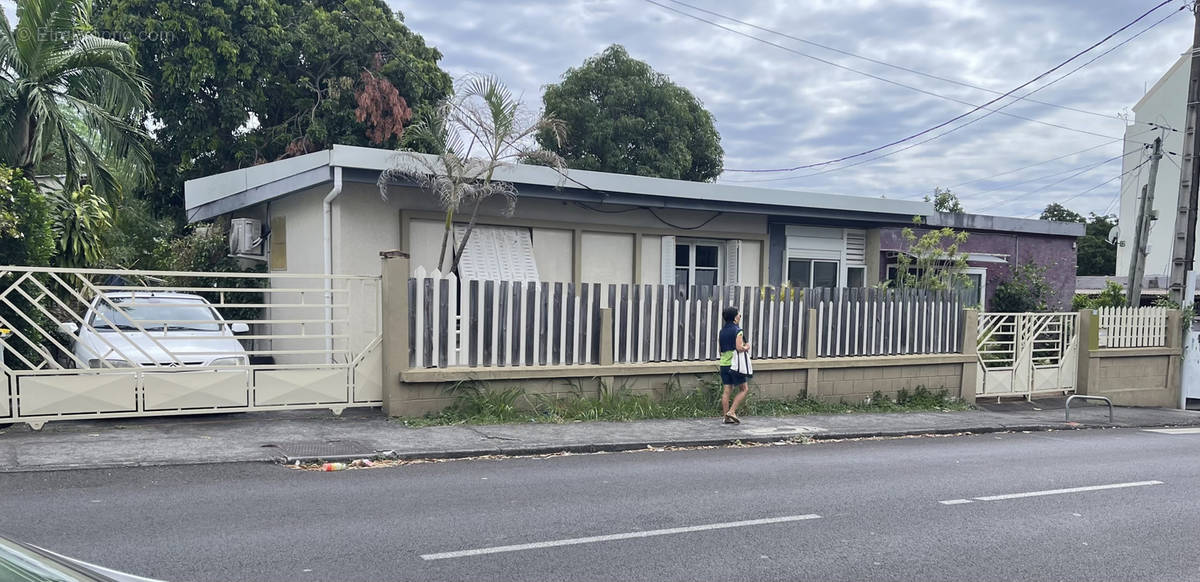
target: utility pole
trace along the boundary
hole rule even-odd
[[[1188,272],[1192,270],[1195,254],[1195,243],[1197,216],[1198,192],[1200,185],[1200,164],[1196,164],[1195,155],[1200,146],[1200,135],[1197,131],[1198,109],[1200,105],[1200,18],[1197,18],[1194,27],[1194,38],[1191,50],[1191,62],[1183,147],[1178,210],[1175,220],[1175,235],[1172,252],[1172,264],[1169,283],[1169,298],[1181,307],[1193,303],[1193,297],[1186,296],[1187,290]],[[1194,12],[1198,9],[1193,5]]]
[[[1158,171],[1159,161],[1162,156],[1162,136],[1155,138],[1151,157],[1148,184],[1144,186],[1138,209],[1135,225],[1133,255],[1130,263],[1127,292],[1127,304],[1135,307],[1140,305],[1142,283],[1145,273],[1145,263],[1149,248],[1148,241],[1151,222],[1157,217],[1153,208],[1156,179]]]

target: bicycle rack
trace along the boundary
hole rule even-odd
[[[1070,404],[1073,399],[1094,400],[1100,400],[1105,402],[1108,407],[1109,419],[1109,423],[1113,423],[1113,406],[1109,398],[1101,396],[1077,395],[1072,395],[1067,398],[1065,405],[1065,416],[1066,421],[1070,422]]]

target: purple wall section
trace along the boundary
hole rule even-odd
[[[1011,277],[1011,266],[1033,263],[1047,267],[1046,277],[1054,290],[1048,306],[1051,311],[1068,311],[1075,290],[1076,262],[1075,237],[1017,233],[971,232],[965,244],[960,248],[960,252],[969,252],[1008,255],[1009,264],[991,263],[969,263],[973,267],[987,267],[987,291],[989,308],[991,296],[997,286]],[[901,228],[887,227],[880,229],[881,269],[880,278],[886,277],[887,251],[905,248]],[[918,236],[929,230],[914,229]]]

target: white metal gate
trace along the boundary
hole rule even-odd
[[[84,270],[0,266],[0,326],[11,331],[0,343],[0,422],[26,422],[38,429],[47,420],[212,413],[289,408],[328,408],[338,412],[345,407],[378,406],[382,403],[381,304],[379,276]]]
[[[1029,396],[1039,393],[1062,392],[1074,390],[1076,386],[1079,343],[1078,313],[980,313],[979,318],[977,348],[979,371],[977,377],[977,396]]]

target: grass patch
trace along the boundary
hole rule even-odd
[[[632,392],[624,385],[603,390],[599,397],[584,396],[582,386],[574,384],[576,395],[569,397],[553,397],[545,395],[526,395],[519,387],[493,391],[480,381],[458,382],[447,389],[455,397],[455,402],[441,412],[420,417],[399,418],[405,425],[413,427],[464,424],[500,424],[524,422],[561,423],[584,421],[626,421],[650,419],[703,418],[719,416],[721,387],[715,376],[691,390],[683,390],[676,379],[668,384],[662,399],[656,400],[645,394]],[[752,391],[740,409],[741,416],[782,416],[824,414],[966,410],[972,407],[963,402],[949,397],[946,390],[931,391],[923,386],[910,391],[901,389],[894,400],[878,392],[863,402],[822,402],[803,395],[789,400],[771,400],[756,397]]]

